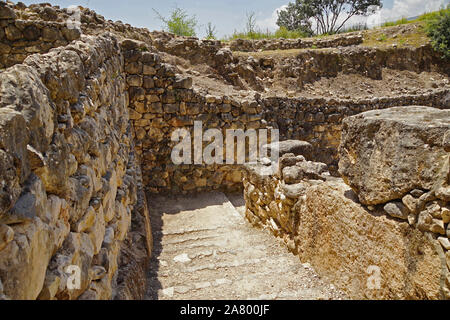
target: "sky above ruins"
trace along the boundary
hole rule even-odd
[[[91,8],[108,19],[122,21],[138,27],[146,27],[152,30],[161,30],[162,26],[155,13],[152,9],[155,9],[164,16],[168,16],[171,10],[176,6],[186,9],[189,14],[195,14],[200,23],[197,33],[201,38],[205,33],[205,26],[209,21],[216,27],[218,37],[222,38],[235,32],[243,30],[245,26],[246,13],[252,12],[256,13],[257,23],[261,29],[276,30],[276,23],[277,11],[287,4],[290,0],[170,0],[160,1],[152,0],[130,0],[126,1],[96,0],[47,0],[54,5],[58,5],[62,7],[68,7],[72,5],[80,5]],[[370,25],[406,17],[413,17],[425,12],[436,10],[441,6],[450,3],[450,0],[383,0],[384,8],[376,15],[367,18],[357,17],[352,20],[350,24],[366,22]],[[27,4],[45,2],[44,0],[21,0]]]

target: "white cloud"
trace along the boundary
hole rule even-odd
[[[404,17],[408,18],[417,16],[426,12],[429,12],[437,10],[441,7],[449,3],[449,0],[394,0],[392,8],[383,8],[375,14],[368,17],[360,16],[355,16],[349,19],[345,26],[349,26],[361,23],[366,23],[370,26],[379,25],[387,21],[393,21],[398,20]],[[268,29],[273,31],[279,28],[276,24],[278,15],[277,12],[286,8],[288,5],[284,5],[274,10],[270,17],[259,19],[256,22],[259,27],[264,30]],[[346,17],[343,13],[339,19],[342,23]]]
[[[269,29],[270,31],[274,31],[278,29],[278,27],[276,23],[278,18],[278,12],[287,8],[287,4],[282,6],[274,10],[271,16],[267,18],[263,19],[257,19],[256,23],[258,27],[265,31],[265,30]]]
[[[406,17],[408,18],[417,16],[426,12],[429,12],[437,10],[449,0],[394,0],[393,7],[389,9],[387,8],[382,8],[380,14],[381,22],[396,20]]]
[[[349,26],[360,23],[366,23],[370,26],[376,26],[388,21],[395,21],[404,18],[410,18],[415,17],[424,13],[438,10],[450,1],[446,0],[394,0],[392,8],[388,8],[384,7],[375,14],[367,17],[357,16],[350,18],[346,25]]]

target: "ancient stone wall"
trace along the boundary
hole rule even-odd
[[[340,35],[327,39],[288,39],[254,40],[237,39],[232,41],[228,44],[232,51],[251,52],[274,50],[306,49],[307,48],[321,48],[340,47],[358,45],[363,42],[363,38],[361,34],[350,34],[348,35]]]
[[[175,66],[162,62],[160,56],[144,43],[126,40],[122,45],[125,58],[125,69],[130,99],[130,115],[135,127],[137,152],[141,154],[145,185],[152,192],[166,191],[179,192],[190,192],[217,189],[232,191],[241,190],[241,167],[222,165],[191,165],[175,166],[171,159],[171,151],[176,144],[171,139],[172,134],[176,129],[185,128],[192,132],[194,121],[202,121],[205,130],[213,128],[230,129],[243,129],[278,128],[282,139],[295,139],[309,141],[315,146],[313,158],[330,165],[330,170],[333,174],[337,173],[337,150],[339,145],[342,119],[369,110],[405,105],[425,105],[440,108],[450,108],[444,102],[450,91],[438,88],[427,94],[407,95],[394,98],[354,99],[341,100],[337,99],[284,98],[272,97],[264,98],[257,94],[248,100],[235,97],[205,95],[192,87],[192,78],[178,74]],[[210,49],[198,41],[190,40],[172,39],[169,46],[164,49],[172,54],[201,57],[210,57],[213,62],[217,54],[212,43]]]
[[[153,44],[158,50],[181,56],[193,56],[193,52],[199,53],[198,50],[203,50],[202,57],[207,57],[209,53],[225,48],[229,48],[233,51],[248,52],[254,52],[272,50],[306,49],[310,48],[332,48],[358,45],[363,42],[363,38],[361,34],[339,35],[332,38],[324,39],[282,39],[260,40],[252,40],[238,39],[228,42],[224,42],[217,40],[200,40],[195,37],[180,37],[169,33],[151,32],[155,40]]]
[[[78,12],[73,9],[61,8],[47,4],[33,4],[28,7],[21,3],[15,4],[8,2],[0,2],[0,69],[9,67],[23,62],[27,56],[37,53],[47,53],[50,49],[67,45],[72,41],[79,39],[81,34],[97,35],[106,32],[111,32],[121,38],[125,37],[138,39],[151,43],[152,41],[150,33],[147,29],[135,28],[125,23],[108,21],[103,17],[88,9],[80,7],[77,8]]]
[[[37,53],[45,53],[53,48],[63,46],[74,40],[79,39],[81,32],[77,29],[69,29],[66,22],[47,21],[41,20],[37,21],[29,20],[22,20],[16,11],[10,6],[3,2],[0,5],[0,69],[9,67],[23,62],[27,56]]]
[[[192,79],[177,74],[174,66],[162,62],[159,55],[148,51],[145,44],[129,40],[125,40],[122,44],[125,60],[125,69],[130,100],[130,116],[135,128],[135,141],[137,153],[141,155],[144,184],[151,192],[171,191],[176,192],[189,192],[220,189],[234,191],[242,189],[242,166],[220,165],[199,165],[189,164],[178,166],[171,161],[171,153],[174,146],[178,143],[171,140],[172,134],[176,129],[187,129],[193,138],[194,121],[201,121],[205,130],[213,128],[221,129],[225,138],[225,129],[254,129],[265,128],[265,122],[262,118],[263,106],[256,101],[239,101],[233,97],[204,95],[192,88]]]
[[[306,161],[311,158],[310,149],[294,150],[285,147],[286,153],[281,159],[277,175],[264,175],[265,166],[261,164],[247,167],[244,183],[247,207],[246,216],[253,224],[266,227],[277,236],[282,237],[291,251],[299,256],[302,262],[308,262],[322,275],[347,292],[352,298],[387,299],[450,299],[449,213],[449,157],[448,138],[450,127],[448,110],[409,106],[369,112],[345,119],[340,153],[340,172],[352,189],[345,184],[342,179],[330,177],[325,164]]]
[[[408,95],[392,98],[352,99],[334,99],[318,98],[314,99],[304,98],[281,98],[277,97],[262,99],[260,103],[263,107],[263,117],[269,126],[280,129],[280,140],[297,140],[308,141],[314,146],[313,159],[327,164],[332,174],[337,173],[338,155],[338,149],[340,141],[342,125],[342,119],[371,110],[385,109],[397,106],[422,105],[436,108],[449,109],[450,105],[445,101],[450,94],[449,90],[436,89],[429,93],[417,95]]]
[[[383,50],[355,47],[303,52],[297,56],[278,61],[265,57],[258,59],[236,56],[220,41],[177,37],[106,20],[94,12],[80,7],[81,32],[67,27],[70,11],[45,4],[29,6],[0,2],[0,69],[0,101],[0,298],[23,299],[121,299],[142,298],[145,290],[145,275],[152,244],[145,190],[154,193],[183,193],[216,190],[236,191],[244,188],[248,205],[247,216],[253,223],[267,225],[275,234],[283,236],[291,250],[346,288],[353,297],[400,298],[441,298],[448,295],[448,187],[444,184],[435,189],[417,177],[413,188],[398,185],[395,195],[373,201],[370,194],[365,194],[364,185],[371,177],[358,180],[366,172],[377,176],[378,171],[361,166],[359,172],[352,172],[352,159],[343,154],[343,175],[357,193],[353,193],[341,180],[333,180],[327,170],[337,175],[338,148],[344,126],[344,142],[359,141],[350,132],[351,122],[342,123],[343,119],[366,111],[405,105],[422,105],[448,109],[449,91],[438,87],[426,94],[410,94],[393,98],[353,99],[285,98],[265,96],[262,78],[275,79],[276,74],[298,78],[298,85],[347,71],[379,80],[383,67],[419,72],[424,70],[450,73],[448,64],[439,65],[429,46],[413,49]],[[306,158],[287,156],[281,160],[282,168],[278,175],[262,176],[252,169],[237,165],[174,165],[170,154],[177,143],[170,138],[176,129],[188,129],[192,138],[194,121],[201,121],[204,129],[218,128],[225,134],[226,129],[280,128],[281,139],[301,139],[311,143],[285,149],[303,154]],[[193,79],[179,72],[176,66],[164,62],[162,56],[181,57],[193,64],[205,64],[230,84],[247,91],[244,96],[211,95],[193,85]],[[360,43],[360,37],[346,36],[329,40],[303,41],[234,42],[234,50],[271,50],[275,48],[345,46]],[[378,295],[363,290],[365,265],[383,266],[383,279],[396,279]],[[81,267],[81,284],[78,290],[68,290],[69,266]],[[403,167],[393,183],[408,181],[413,175]],[[414,168],[427,173],[437,171],[428,169],[436,158],[430,158]],[[397,150],[402,155],[418,148],[414,141],[402,140],[406,148]],[[427,148],[442,148],[431,137],[426,143]],[[348,262],[359,256],[358,268],[349,269]],[[368,238],[367,247],[362,254],[356,246]],[[381,262],[372,259],[389,252]],[[338,245],[343,243],[351,249],[345,252]],[[444,142],[447,154],[448,136],[446,132]],[[360,152],[357,144],[350,155]],[[338,278],[347,272],[348,278]],[[333,257],[326,263],[327,254]]]
[[[55,49],[46,54],[28,56],[22,64],[18,64],[0,73],[1,92],[0,97],[0,152],[2,160],[0,202],[0,294],[3,298],[24,299],[108,299],[114,296],[131,297],[129,287],[134,290],[134,298],[142,297],[145,286],[145,278],[142,272],[139,286],[132,282],[140,271],[130,272],[131,281],[124,275],[118,276],[120,251],[127,251],[128,260],[141,262],[147,258],[151,245],[147,211],[141,191],[139,161],[134,151],[132,127],[129,122],[125,77],[122,76],[123,60],[117,40],[112,34],[98,37],[86,36],[68,46]],[[70,266],[80,268],[80,284],[73,290],[69,290],[68,281],[74,269]]]

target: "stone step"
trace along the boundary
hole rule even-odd
[[[296,272],[289,271],[289,268],[281,268],[277,271],[283,272],[284,277],[279,281],[273,281],[277,279],[274,275],[277,270],[273,270],[262,272],[257,272],[242,274],[235,273],[232,277],[212,279],[206,279],[199,282],[188,283],[182,282],[171,285],[166,285],[162,284],[163,289],[158,290],[162,299],[193,299],[207,299],[216,292],[221,291],[222,295],[218,297],[225,299],[231,295],[231,299],[267,300],[282,299],[302,300],[305,299],[330,299],[335,293],[334,288],[326,284],[316,285],[318,284],[300,280],[304,277],[312,277],[305,269],[301,269]]]
[[[266,246],[262,245],[252,247],[251,252],[248,249],[244,248],[229,247],[221,245],[217,241],[208,245],[204,244],[199,244],[195,246],[184,248],[184,250],[177,250],[177,248],[173,248],[169,250],[165,249],[158,258],[159,262],[165,261],[169,264],[178,263],[182,256],[186,256],[190,263],[203,259],[212,259],[217,260],[229,256],[259,256],[263,257],[265,254]]]
[[[258,244],[259,237],[252,235],[245,235],[240,238],[228,239],[220,237],[205,239],[187,244],[184,243],[180,244],[163,246],[163,248],[158,257],[161,260],[169,260],[169,262],[178,256],[183,254],[188,255],[191,260],[195,259],[203,255],[210,256],[214,254],[214,253],[219,254],[237,252],[244,255],[248,255],[252,252],[258,253],[266,248],[266,246]],[[242,246],[242,243],[247,243],[251,246],[248,248]]]
[[[151,261],[151,270],[149,277],[148,299],[178,299],[182,300],[215,299],[229,300],[234,299],[327,299],[331,297],[337,299],[343,296],[321,280],[314,271],[304,267],[296,257],[290,253],[280,240],[275,238],[267,231],[254,228],[247,222],[239,212],[244,212],[243,199],[233,195],[230,202],[223,193],[216,192],[168,199],[160,196],[149,200],[153,218],[155,245],[155,253]]]
[[[214,239],[213,241],[189,244],[189,246],[181,246],[165,247],[155,259],[155,263],[159,266],[159,271],[174,270],[181,272],[187,269],[191,269],[206,265],[224,264],[225,265],[234,263],[236,259],[240,260],[249,259],[265,259],[270,253],[271,248],[264,244],[260,244],[262,240],[260,235],[250,234],[244,234],[240,233],[242,237],[234,239]],[[286,248],[282,247],[279,250],[289,255]],[[242,246],[242,243],[246,243],[246,246]]]
[[[272,260],[267,258],[253,258],[238,260],[220,261],[212,263],[189,267],[185,269],[177,269],[171,268],[165,269],[161,269],[153,276],[157,275],[163,288],[174,286],[181,283],[190,283],[193,279],[198,282],[212,281],[223,278],[234,279],[243,275],[250,274],[261,271],[257,271],[263,266],[263,272],[269,272],[273,274],[281,273],[286,274],[290,273],[295,274],[303,270],[301,264],[295,259],[286,259],[286,257],[279,257],[276,263]]]

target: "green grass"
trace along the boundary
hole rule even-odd
[[[409,21],[405,18],[396,21],[384,23],[381,28],[368,29],[367,25],[364,24],[351,26],[339,32],[340,34],[349,32],[360,31],[364,31],[364,45],[372,47],[387,47],[395,44],[401,47],[410,46],[417,47],[430,41],[425,30],[427,24],[434,20],[445,13],[450,14],[450,5],[443,9],[437,11],[423,14],[414,20]],[[254,40],[273,39],[285,38],[286,39],[311,38],[312,37],[301,32],[293,31],[289,31],[286,29],[281,28],[275,32],[257,30],[254,32],[239,32],[235,31],[232,35],[223,40],[226,42],[238,39]],[[408,33],[404,35],[397,35],[394,37],[386,34],[384,28],[398,26],[405,24],[417,24],[417,31],[412,33]],[[312,38],[319,38],[331,36],[327,34],[313,36]],[[290,55],[296,53],[292,52]],[[271,52],[273,55],[275,52]]]
[[[381,28],[368,31],[364,34],[364,38],[363,45],[370,47],[389,47],[393,45],[397,45],[399,47],[418,47],[429,42],[423,23],[414,23],[418,26],[413,32],[409,32],[404,34],[396,34],[388,33],[385,28]]]
[[[403,19],[393,22],[387,22],[380,28],[376,28],[365,33],[363,45],[371,47],[388,47],[396,44],[399,47],[418,47],[426,43],[429,43],[430,39],[427,34],[426,30],[428,25],[439,17],[445,14],[450,14],[450,5],[446,8],[438,11],[423,14],[415,20],[408,21],[407,19]],[[404,24],[415,24],[417,27],[414,32],[409,32],[405,34],[394,34],[394,36],[384,28],[398,26]]]
[[[388,22],[386,22],[381,25],[381,27],[391,27],[406,24],[410,23],[410,21],[408,19],[404,18],[401,19],[396,21]]]
[[[445,14],[450,12],[450,5],[446,6],[448,7],[436,11],[423,14],[416,19],[414,20],[408,20],[407,18],[403,18],[396,21],[386,22],[381,25],[381,27],[390,27],[420,22],[428,22],[432,20],[434,20],[441,15]]]
[[[441,10],[423,14],[417,19],[414,21],[422,21],[429,22],[429,21],[437,19],[438,17],[446,14],[450,14],[450,3],[446,8],[442,9]]]
[[[270,30],[265,31],[257,30],[253,32],[239,32],[235,31],[232,35],[225,38],[224,41],[230,41],[238,39],[251,40],[275,39],[281,39],[279,38],[290,39],[295,39],[308,37],[308,35],[300,31],[290,31],[283,27],[274,32],[268,31]]]

